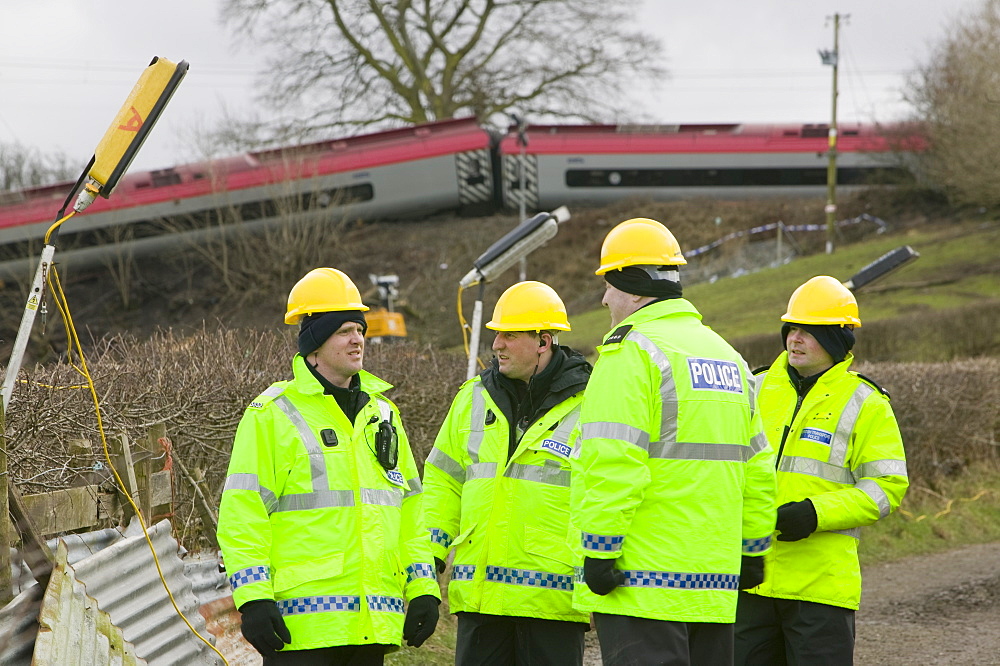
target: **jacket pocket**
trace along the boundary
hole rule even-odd
[[[527,525],[524,529],[525,539],[524,551],[532,556],[555,561],[567,567],[572,567],[583,562],[577,563],[570,543],[566,534],[560,535]]]
[[[299,564],[286,565],[275,570],[273,585],[275,594],[290,590],[310,582],[334,578],[342,574],[344,569],[344,553],[340,552],[324,558],[315,559]]]

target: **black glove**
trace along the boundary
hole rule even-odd
[[[268,656],[273,654],[287,643],[291,643],[290,633],[285,624],[275,601],[267,599],[248,601],[238,609],[242,615],[242,621],[241,632],[246,639],[262,656]]]
[[[789,502],[777,508],[777,515],[776,528],[781,534],[776,538],[780,541],[796,541],[806,538],[817,529],[818,521],[816,512],[811,500],[807,499],[797,502]]]
[[[742,590],[752,588],[761,584],[764,580],[764,560],[763,556],[748,556],[744,555],[741,559],[741,565],[738,589]]]
[[[446,564],[445,561],[438,557],[434,557],[435,567],[438,574],[440,575],[444,573],[446,568]]]
[[[409,602],[405,617],[403,629],[403,638],[409,646],[420,647],[433,633],[439,618],[438,606],[441,601],[431,595],[421,595]]]
[[[592,592],[599,595],[606,595],[625,582],[625,573],[615,568],[615,559],[600,559],[587,557],[584,562],[584,580]]]

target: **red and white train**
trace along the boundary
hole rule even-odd
[[[517,212],[522,204],[529,213],[565,205],[597,205],[637,196],[657,199],[824,195],[827,177],[828,126],[815,125],[529,126],[519,135],[516,127],[498,137],[471,118],[447,120],[406,128],[131,174],[122,178],[108,200],[101,198],[63,227],[60,238],[77,237],[79,247],[128,237],[136,242],[164,237],[178,229],[214,228],[232,219],[262,224],[279,218],[288,205],[317,215],[373,219],[412,219],[447,211],[471,215],[500,210]],[[18,245],[41,239],[73,186],[63,183],[0,195],[0,245]],[[844,124],[839,127],[838,182],[841,190],[869,183],[875,174],[899,169],[894,141],[874,126]]]

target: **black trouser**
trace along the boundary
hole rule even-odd
[[[853,654],[855,638],[855,611],[841,607],[805,601],[772,598],[740,591],[738,605],[735,638],[735,666],[845,666],[853,664]]]
[[[384,656],[387,645],[375,644],[339,646],[304,650],[282,651],[264,658],[262,666],[382,666],[384,662]]]
[[[733,662],[733,625],[728,623],[677,622],[599,613],[593,613],[601,648],[603,666],[727,666]]]
[[[490,615],[472,612],[459,612],[456,645],[456,666],[579,666],[583,662],[584,644],[584,634],[589,628],[589,624],[574,622],[522,617]]]

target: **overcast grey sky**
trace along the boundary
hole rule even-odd
[[[840,31],[840,93],[837,115],[841,121],[887,121],[904,117],[907,110],[900,98],[906,75],[927,58],[930,46],[942,37],[944,26],[958,14],[978,7],[983,0],[700,0],[694,3],[677,0],[646,0],[640,18],[645,29],[663,39],[670,78],[664,85],[642,92],[646,112],[657,122],[828,122],[831,114],[832,69],[821,64],[817,50],[833,47],[832,14],[849,14]],[[221,0],[129,0],[28,0],[7,3],[0,17],[0,142],[17,142],[46,151],[63,150],[84,165],[152,56],[188,61],[191,69],[133,164],[132,170],[164,167],[193,158],[189,128],[212,125],[226,107],[235,112],[253,108],[255,74],[262,63],[261,54],[247,44],[240,48],[218,17]]]

